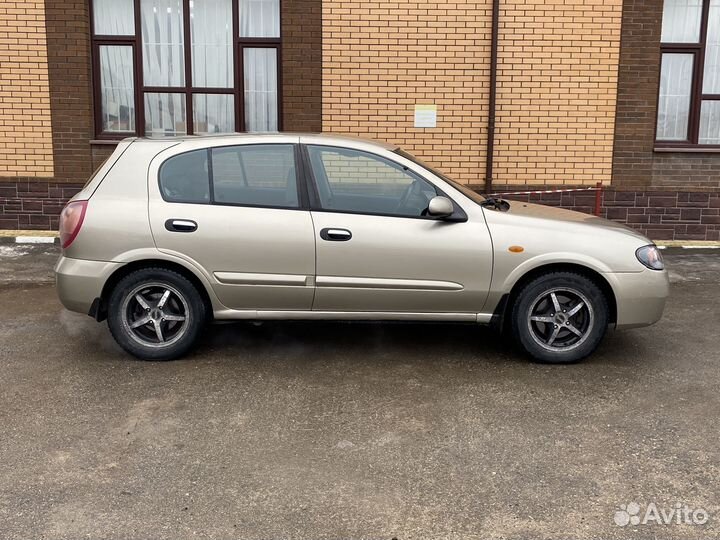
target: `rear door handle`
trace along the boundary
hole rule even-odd
[[[330,241],[348,241],[352,238],[352,234],[349,230],[340,228],[325,228],[320,231],[320,236],[323,240]]]
[[[173,232],[177,232],[190,233],[196,231],[198,227],[197,223],[191,220],[183,219],[168,219],[165,223],[165,228],[169,231]]]

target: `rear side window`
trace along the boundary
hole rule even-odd
[[[204,149],[180,154],[171,158],[164,162],[160,170],[160,186],[163,198],[167,201],[172,202],[197,203],[210,203],[208,156],[208,151]]]
[[[214,202],[220,204],[235,204],[239,205],[295,208],[299,207],[299,203],[294,146],[289,144],[263,144],[212,148],[212,173]]]

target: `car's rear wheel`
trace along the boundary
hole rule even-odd
[[[170,270],[158,268],[148,268],[135,271],[123,277],[111,293],[108,304],[108,326],[114,338],[121,347],[131,354],[143,360],[168,360],[180,357],[192,347],[206,319],[206,310],[202,297],[192,283],[183,276]]]
[[[570,363],[579,361],[593,352],[599,345],[607,329],[609,317],[608,303],[602,291],[595,282],[585,276],[570,272],[554,272],[539,277],[526,284],[519,293],[512,307],[511,319],[513,335],[525,351],[538,361],[549,363]]]

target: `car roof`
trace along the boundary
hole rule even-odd
[[[200,146],[204,140],[215,146],[226,142],[230,144],[235,143],[251,142],[258,143],[265,139],[269,141],[277,141],[287,137],[288,142],[300,142],[308,144],[315,144],[356,148],[361,147],[374,147],[392,151],[398,149],[397,145],[372,139],[346,135],[336,135],[328,133],[303,133],[281,132],[265,132],[261,133],[250,132],[246,133],[235,133],[200,135],[189,135],[165,138],[159,137],[152,137],[130,138],[133,142],[165,143],[169,146],[181,143],[196,143],[192,146]]]

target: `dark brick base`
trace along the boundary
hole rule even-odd
[[[705,240],[716,241],[720,240],[720,193],[716,192],[711,193],[666,191],[624,191],[605,188],[602,195],[601,216],[627,225],[642,232],[654,240]],[[507,195],[508,199],[521,200],[570,209],[586,213],[593,213],[595,205],[595,193],[591,191],[551,193],[524,195]],[[516,186],[496,186],[494,191],[498,193],[525,190]],[[543,189],[536,186],[527,188],[531,190]],[[557,189],[568,188],[560,185]]]
[[[83,184],[50,183],[44,182],[15,182],[11,183],[0,183],[0,229],[47,230],[58,230],[58,216],[66,201],[82,189]]]
[[[601,216],[625,224],[642,232],[654,240],[720,240],[720,193],[640,191],[623,191],[607,188],[603,191]],[[83,188],[81,184],[50,183],[40,182],[0,183],[0,229],[21,229],[54,230],[58,228],[58,216],[65,202]],[[526,201],[570,209],[586,213],[593,213],[595,204],[595,193],[590,191],[577,192],[510,195],[509,199]],[[518,186],[495,187],[497,193],[524,190]]]

